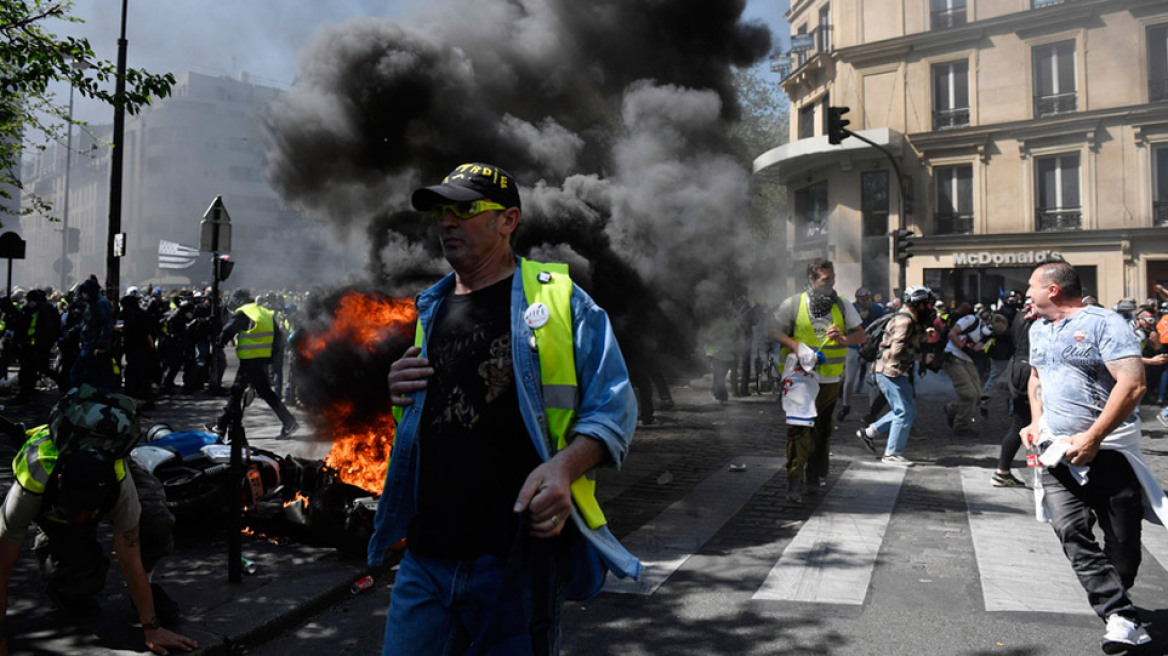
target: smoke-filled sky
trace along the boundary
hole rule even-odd
[[[432,3],[425,0],[128,0],[127,25],[128,65],[157,73],[194,71],[209,74],[236,75],[245,71],[259,82],[284,88],[290,86],[296,74],[297,58],[323,26],[357,17],[391,17],[407,24]],[[120,24],[120,2],[116,0],[75,0],[72,15],[86,22],[79,24],[56,23],[53,32],[87,37],[98,56],[115,62]],[[762,20],[786,43],[788,28],[783,17],[790,0],[748,0],[745,16]],[[78,103],[78,117],[93,123],[109,123],[112,119],[112,110],[102,105]]]
[[[747,256],[755,251],[748,228],[751,154],[728,136],[739,109],[731,79],[734,68],[761,63],[787,30],[780,26],[786,0],[434,0],[420,4],[405,0],[198,0],[132,0],[128,23],[129,65],[155,72],[248,73],[255,80],[286,88],[267,118],[276,148],[268,156],[269,180],[285,198],[347,236],[365,235],[370,279],[391,292],[414,293],[445,269],[432,226],[409,209],[409,192],[420,184],[433,184],[459,162],[489,161],[507,168],[521,183],[525,210],[516,246],[522,254],[574,264],[573,273],[611,313],[628,355],[694,347],[697,327],[724,316],[758,264]],[[119,16],[112,0],[80,1],[74,13],[88,21],[83,30],[100,57],[114,59]]]

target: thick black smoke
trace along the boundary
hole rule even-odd
[[[524,208],[516,250],[573,264],[573,275],[614,316],[625,352],[640,360],[642,351],[692,353],[695,331],[742,289],[748,238],[749,156],[727,133],[740,111],[731,79],[732,68],[753,65],[770,50],[770,32],[763,24],[740,22],[746,0],[477,0],[439,4],[432,20],[410,28],[389,20],[362,20],[324,29],[302,57],[298,83],[273,106],[270,125],[276,146],[269,163],[272,181],[285,197],[345,230],[367,230],[372,280],[389,293],[413,294],[445,271],[432,222],[409,210],[409,194],[419,185],[436,183],[458,163],[488,161],[509,170],[523,185]]]

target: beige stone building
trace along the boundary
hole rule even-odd
[[[1168,0],[793,0],[787,17],[792,29],[792,52],[774,59],[792,106],[790,142],[755,159],[756,175],[776,176],[787,185],[791,283],[801,282],[806,261],[822,255],[836,261],[840,291],[848,295],[861,284],[886,294],[897,285],[898,264],[892,256],[888,232],[904,226],[916,234],[906,269],[907,284],[929,284],[948,300],[994,300],[1001,290],[1024,290],[1031,263],[1057,252],[1080,269],[1087,291],[1109,306],[1123,297],[1150,298],[1156,281],[1168,287]],[[848,106],[849,127],[895,157],[904,179],[902,199],[889,156],[854,137],[834,146],[828,143],[826,114],[828,106]]]

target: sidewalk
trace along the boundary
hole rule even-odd
[[[199,541],[177,540],[175,550],[160,563],[153,577],[181,607],[184,622],[173,629],[199,642],[199,654],[238,654],[240,647],[262,642],[349,594],[351,584],[368,572],[363,559],[331,549],[292,543],[274,544],[262,538],[244,537],[243,555],[257,565],[256,575],[245,574],[238,585],[227,581],[227,543],[222,534]],[[7,620],[10,654],[120,655],[146,652],[141,630],[130,625],[133,615],[116,557],[112,553],[109,579],[99,598],[102,611],[97,617],[75,620],[56,612],[44,591],[29,538],[11,577]],[[314,440],[304,415],[294,410],[302,424],[301,433],[288,440],[277,440],[280,422],[261,400],[245,412],[244,426],[251,445],[278,453],[323,460],[330,444]],[[178,430],[197,429],[220,413],[226,398],[201,395],[158,399],[155,410],[141,413],[143,429],[161,421]],[[56,394],[44,394],[33,403],[0,409],[5,418],[31,426],[45,423]],[[0,447],[0,493],[12,484],[11,460],[20,446],[4,442]],[[109,546],[108,524],[104,524],[103,545]]]

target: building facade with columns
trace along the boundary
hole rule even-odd
[[[1109,306],[1124,297],[1152,298],[1156,282],[1168,286],[1168,1],[1140,0],[794,0],[787,17],[792,27],[792,51],[774,59],[793,107],[791,142],[757,157],[755,175],[776,176],[787,185],[791,280],[800,283],[808,260],[825,256],[836,263],[840,291],[846,295],[862,284],[887,295],[897,286],[898,265],[891,251],[890,231],[905,227],[915,234],[905,272],[907,284],[929,284],[948,301],[995,301],[1006,290],[1024,291],[1032,264],[1057,255],[1077,266],[1087,291]],[[875,146],[852,137],[835,146],[827,142],[827,107],[847,106],[849,127]]]

